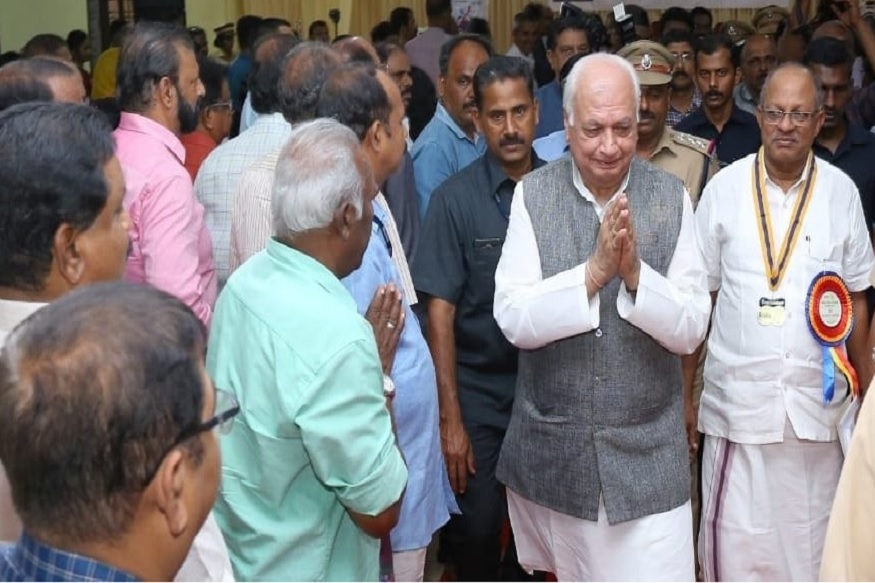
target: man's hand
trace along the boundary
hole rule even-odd
[[[405,321],[401,292],[392,284],[378,287],[366,313],[365,317],[373,327],[378,350],[384,374],[390,374],[394,360],[397,346]]]
[[[618,273],[629,292],[637,291],[640,272],[640,261],[637,254],[637,241],[626,194],[622,193],[618,198],[615,204],[617,219],[612,229],[614,247],[620,250]]]
[[[618,219],[616,199],[608,204],[605,209],[598,235],[595,250],[587,261],[588,271],[596,287],[600,288],[608,284],[617,275],[620,257],[620,249],[616,247],[612,230]]]
[[[699,434],[697,428],[697,412],[693,405],[691,400],[685,399],[684,406],[686,432],[688,443],[690,463],[696,459],[699,446]]]
[[[829,5],[837,19],[853,30],[863,22],[863,19],[860,10],[858,0],[851,1],[847,0],[837,0]]]
[[[468,436],[460,419],[442,419],[440,423],[440,432],[442,447],[451,487],[456,494],[465,494],[468,474],[475,474],[476,470],[474,457]]]

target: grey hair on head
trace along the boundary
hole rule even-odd
[[[289,139],[281,151],[277,164],[272,194],[272,210],[274,233],[281,238],[293,238],[299,234],[328,226],[332,221],[337,210],[347,203],[354,207],[359,218],[363,209],[363,192],[366,186],[373,178],[369,165],[363,162],[360,142],[353,131],[334,119],[320,118],[294,126]]]
[[[638,119],[641,90],[637,75],[631,64],[625,59],[614,54],[602,53],[593,53],[582,58],[576,63],[566,79],[563,95],[563,110],[570,125],[574,126],[574,106],[576,102],[579,80],[591,67],[601,64],[610,64],[628,76],[633,88],[634,100],[634,109],[637,122]]]

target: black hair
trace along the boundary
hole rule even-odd
[[[21,53],[22,57],[27,58],[37,56],[57,56],[65,49],[69,50],[67,44],[66,40],[55,34],[45,33],[35,35],[29,39],[22,49]]]
[[[262,19],[258,26],[251,46],[253,47],[258,44],[258,40],[265,36],[277,33],[281,27],[286,27],[291,28],[291,23],[285,19],[274,17],[271,17]]]
[[[489,57],[493,56],[493,51],[490,43],[483,36],[468,33],[456,35],[442,45],[439,56],[439,65],[440,75],[444,77],[447,75],[450,60],[452,55],[459,46],[466,42],[476,43],[484,49]]]
[[[119,46],[122,44],[125,35],[129,30],[127,21],[123,19],[114,19],[109,26],[109,33],[110,41],[112,46]]]
[[[694,16],[701,15],[705,15],[709,18],[709,22],[713,25],[713,16],[710,10],[704,7],[700,6],[695,6],[690,12],[691,19],[696,17]]]
[[[376,121],[388,124],[391,107],[387,94],[376,75],[376,67],[360,64],[346,64],[333,71],[326,80],[320,93],[315,116],[319,118],[333,118],[354,131],[359,140],[363,140],[372,124]]]
[[[390,38],[393,34],[391,26],[388,21],[381,21],[371,29],[370,36],[371,42],[375,44],[384,42]]]
[[[326,79],[332,71],[341,65],[340,56],[333,50],[321,42],[307,41],[296,46],[286,57],[283,63],[283,73],[279,84],[278,97],[281,110],[286,120],[292,124],[314,119],[319,96]]]
[[[407,26],[413,16],[413,11],[408,7],[400,6],[393,9],[390,14],[388,23],[390,28],[391,34],[399,34],[401,28]]]
[[[12,332],[0,357],[0,457],[9,477],[14,504],[26,529],[39,538],[80,544],[115,539],[129,530],[143,493],[168,452],[178,445],[197,467],[203,462],[204,445],[199,436],[206,402],[202,366],[206,335],[204,326],[182,301],[154,287],[115,282],[90,285],[67,294],[32,315]],[[203,497],[216,495],[205,491]]]
[[[510,79],[520,79],[524,81],[531,98],[534,99],[534,78],[531,66],[523,58],[496,55],[478,67],[474,76],[473,92],[478,109],[482,109],[483,101],[483,91],[492,84]]]
[[[186,29],[180,25],[171,23],[142,21],[136,24],[131,34],[125,39],[120,52],[117,71],[117,93],[120,107],[124,111],[140,113],[146,110],[152,103],[154,90],[162,78],[167,77],[174,83],[178,83],[180,62],[179,47],[194,51],[194,45]]]
[[[665,10],[662,14],[659,21],[663,28],[666,22],[681,22],[687,25],[688,29],[692,32],[693,28],[693,19],[691,13],[685,9],[677,6],[673,6]]]
[[[559,79],[560,86],[563,85],[566,79],[570,74],[577,62],[587,55],[582,53],[578,53],[571,56],[563,65],[560,71]]]
[[[33,102],[51,102],[54,98],[52,90],[45,80],[37,78],[14,66],[23,61],[19,60],[3,66],[0,70],[0,112],[17,104]]]
[[[67,37],[66,43],[70,51],[73,52],[78,51],[88,38],[88,35],[84,30],[77,29],[70,32]]]
[[[114,144],[109,124],[102,113],[79,103],[20,103],[0,113],[0,205],[3,211],[0,215],[0,286],[32,291],[42,290],[51,268],[55,233],[61,224],[68,223],[79,230],[88,228],[105,207],[109,194],[109,186],[105,177],[104,166],[114,155]]]
[[[8,51],[0,54],[0,67],[1,67],[7,64],[21,59],[21,55],[14,51]]]
[[[286,57],[300,42],[296,36],[289,34],[275,33],[258,39],[253,52],[253,58],[248,80],[248,85],[252,108],[258,114],[280,112],[279,89],[279,82],[283,74],[283,64]]]
[[[675,43],[688,43],[692,49],[695,50],[697,43],[697,39],[694,33],[686,30],[678,29],[673,29],[664,34],[661,39],[661,44],[664,46]]]
[[[697,60],[699,54],[708,55],[713,55],[722,49],[726,49],[730,53],[733,66],[738,68],[740,61],[740,49],[733,43],[732,38],[725,34],[713,33],[705,36],[696,43],[695,49]]]
[[[426,15],[428,19],[438,18],[451,15],[452,13],[452,5],[451,0],[426,0]]]
[[[406,52],[403,46],[395,42],[389,41],[377,43],[374,47],[381,64],[385,64],[393,53],[397,51]]]
[[[315,28],[320,27],[324,27],[328,30],[328,23],[324,20],[315,20],[309,25],[308,32],[308,37],[312,37],[314,33]]]
[[[491,39],[491,29],[489,23],[485,18],[475,17],[469,20],[466,30],[467,34],[474,34],[486,38],[487,40]]]
[[[260,25],[263,19],[261,17],[253,15],[243,15],[237,20],[235,28],[239,47],[241,51],[248,51],[254,44],[257,39]]]
[[[546,48],[551,51],[556,48],[559,36],[565,31],[569,29],[581,31],[586,34],[591,50],[593,50],[592,43],[590,43],[590,34],[584,19],[575,15],[570,15],[553,21],[548,32],[546,42]]]
[[[204,88],[205,93],[199,103],[201,110],[221,102],[223,85],[226,81],[228,66],[212,58],[206,57],[198,60],[199,68],[199,76]]]
[[[625,5],[625,10],[628,15],[632,17],[634,25],[639,26],[650,26],[650,20],[647,11],[638,5],[630,4]]]
[[[803,62],[806,66],[817,65],[821,65],[829,67],[833,67],[846,65],[852,68],[854,57],[848,50],[846,43],[836,38],[830,37],[821,37],[812,41],[807,47],[804,54]]]

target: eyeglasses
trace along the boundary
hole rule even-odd
[[[229,111],[233,111],[233,105],[232,101],[224,101],[226,102],[221,102],[210,105],[205,109],[228,109]]]
[[[671,54],[676,62],[685,62],[692,61],[694,56],[692,52],[685,52],[681,53],[673,52]]]
[[[209,419],[195,426],[182,430],[170,445],[164,451],[153,470],[148,473],[144,485],[148,485],[153,480],[165,457],[174,449],[186,441],[200,434],[216,429],[222,434],[229,434],[233,426],[233,419],[240,411],[240,406],[234,395],[221,389],[215,389],[215,409],[217,413]]]
[[[770,125],[776,125],[781,123],[787,114],[795,126],[802,126],[811,121],[818,112],[814,111],[809,112],[805,111],[794,111],[788,112],[781,110],[760,108],[765,122]]]

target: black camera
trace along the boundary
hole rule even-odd
[[[328,15],[330,20],[336,25],[340,22],[341,14],[340,9],[334,8],[330,9]]]
[[[621,3],[613,6],[614,19],[622,41],[622,45],[624,46],[639,40],[635,28],[635,24],[632,15],[626,13],[624,5]]]

